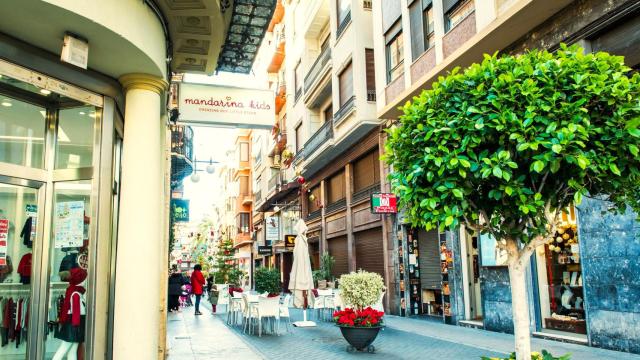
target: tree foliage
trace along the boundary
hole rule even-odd
[[[604,53],[584,54],[581,48],[563,46],[555,53],[534,50],[518,56],[486,55],[483,61],[462,71],[455,69],[405,105],[398,125],[389,129],[385,159],[392,166],[391,183],[413,224],[431,228],[455,227],[465,223],[472,228],[492,233],[496,238],[528,243],[533,239],[547,236],[562,209],[572,203],[579,203],[584,195],[604,195],[613,205],[613,209],[623,211],[628,204],[636,211],[640,210],[640,128],[640,76],[624,65],[624,58]]]

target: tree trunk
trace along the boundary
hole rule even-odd
[[[530,330],[530,322],[528,300],[525,281],[526,267],[521,259],[510,259],[509,264],[509,271],[512,299],[512,306],[515,340],[516,360],[531,360]]]

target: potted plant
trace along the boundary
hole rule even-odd
[[[323,271],[324,278],[327,282],[327,286],[330,288],[334,288],[334,278],[332,272],[335,262],[335,258],[325,251],[321,257],[321,268]]]
[[[256,270],[255,275],[255,288],[258,293],[268,293],[268,296],[271,297],[279,296],[281,291],[280,274],[279,270],[274,268],[272,269],[264,267],[261,267]]]
[[[340,295],[347,307],[343,310],[334,312],[334,320],[340,329],[342,334],[346,341],[350,344],[346,350],[351,352],[355,350],[362,351],[374,352],[375,348],[372,344],[383,327],[383,319],[384,313],[371,308],[379,299],[384,289],[383,279],[379,274],[360,270],[346,275],[342,275],[339,280]]]

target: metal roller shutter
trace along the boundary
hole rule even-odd
[[[418,236],[419,244],[419,257],[420,271],[421,287],[424,289],[441,289],[441,273],[439,257],[439,243],[437,230],[432,230],[428,232],[424,230],[419,230]]]
[[[335,264],[332,273],[337,279],[340,275],[348,273],[348,262],[347,241],[347,237],[345,236],[335,238],[331,239],[327,239],[328,246],[329,250],[329,254],[335,258]]]
[[[384,277],[384,258],[382,232],[382,228],[376,228],[355,233],[354,236],[356,251],[356,268],[365,270],[371,272],[375,272]]]

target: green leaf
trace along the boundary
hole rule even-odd
[[[452,216],[448,216],[445,220],[445,226],[450,226],[453,222],[454,218]]]
[[[577,161],[580,168],[585,169],[589,164],[589,160],[582,156],[578,156]]]
[[[523,151],[529,148],[530,147],[529,143],[522,143],[518,145],[517,148],[518,151]]]
[[[636,128],[630,128],[629,130],[628,128],[628,133],[633,136],[636,137],[640,137],[640,129]]]
[[[506,194],[511,195],[512,195],[513,191],[513,189],[509,186],[505,187],[505,190],[504,190]]]
[[[544,162],[537,160],[531,165],[532,169],[538,173],[540,173],[544,168]]]
[[[492,172],[495,177],[502,178],[502,175],[503,173],[499,166],[494,166]]]
[[[637,146],[633,144],[629,144],[628,146],[629,150],[634,156],[638,156],[639,150]]]
[[[471,165],[469,161],[464,159],[461,159],[459,160],[461,165],[466,168],[470,168]]]
[[[457,189],[453,189],[452,191],[454,196],[461,199],[462,197],[463,199],[463,192],[461,190]]]
[[[575,205],[579,205],[581,203],[582,199],[582,193],[579,191],[577,191],[574,195],[574,201]]]
[[[562,146],[558,144],[554,144],[552,147],[552,151],[555,153],[560,153],[562,150]]]
[[[612,163],[610,163],[609,166],[610,170],[615,174],[619,176],[621,176],[621,173],[616,164]]]
[[[504,180],[509,181],[511,178],[511,174],[507,171],[503,171],[502,175]]]
[[[458,164],[458,159],[454,157],[455,158],[451,158],[449,162],[450,165],[454,166]]]

